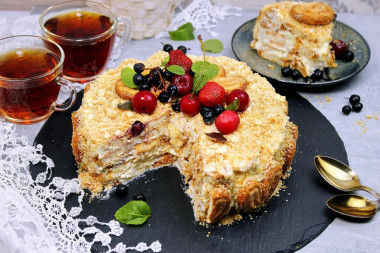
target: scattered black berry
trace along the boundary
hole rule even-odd
[[[133,76],[133,81],[136,85],[140,85],[144,83],[145,79],[143,75],[140,73],[138,73]]]
[[[342,110],[343,114],[347,115],[350,114],[350,113],[352,110],[350,106],[348,105],[344,105],[346,106],[343,106]]]
[[[140,85],[139,86],[139,91],[146,90],[148,90],[149,91],[151,87],[148,83],[144,83]]]
[[[170,82],[171,82],[173,78],[173,77],[176,75],[171,72],[167,70],[163,73],[163,78]]]
[[[159,101],[163,103],[165,103],[169,101],[170,97],[168,93],[169,92],[163,91],[159,94],[158,99]]]
[[[185,55],[187,51],[187,48],[184,46],[179,46],[177,49],[181,50]]]
[[[214,114],[212,109],[204,113],[203,118],[204,123],[208,125],[212,124],[213,123],[215,119]]]
[[[355,112],[360,112],[362,110],[363,106],[363,104],[359,102],[352,105],[352,110]]]
[[[212,112],[212,108],[208,107],[202,106],[200,112],[201,116],[204,117],[205,117],[206,113],[210,112],[211,110]]]
[[[177,112],[181,112],[180,105],[180,104],[179,100],[175,100],[172,104],[172,107],[173,111],[179,113]]]
[[[310,76],[313,81],[315,82],[321,80],[323,76],[323,71],[319,69],[315,69],[317,70],[314,70],[313,74]]]
[[[349,62],[353,60],[354,58],[354,53],[352,51],[348,50],[344,53],[343,57],[344,61]]]
[[[288,67],[283,67],[282,69],[281,67],[281,72],[282,76],[287,77],[289,77],[291,73],[291,69]]]
[[[294,69],[295,70],[291,70],[290,77],[294,80],[298,80],[300,77],[300,72],[298,70]]]
[[[176,85],[172,84],[171,84],[167,87],[167,91],[170,97],[171,96],[177,96],[178,94],[178,89]]]
[[[225,112],[225,109],[223,105],[216,105],[213,109],[215,117],[219,116],[224,110]]]
[[[169,44],[165,44],[163,47],[163,51],[168,52],[169,53],[172,49],[173,51],[173,46]]]
[[[116,195],[119,197],[125,197],[127,195],[128,191],[128,187],[126,185],[122,184],[118,184],[116,188]]]
[[[145,65],[142,63],[136,63],[133,68],[136,73],[142,73],[144,71]]]
[[[349,99],[349,101],[352,105],[353,104],[360,102],[360,96],[355,94],[353,95],[351,95]]]
[[[133,197],[133,200],[138,200],[146,202],[146,198],[144,194],[140,193],[139,194],[135,194]]]
[[[144,124],[143,123],[139,121],[135,121],[132,126],[131,128],[132,134],[133,136],[137,136],[142,132],[144,128]]]
[[[152,74],[152,78],[153,77],[157,79],[159,79],[161,74],[161,78],[163,76],[163,72],[161,68],[155,68],[151,70]]]

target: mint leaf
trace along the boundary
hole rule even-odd
[[[166,66],[170,59],[170,57],[168,56],[164,58],[161,62],[161,66]]]
[[[133,110],[132,102],[131,101],[127,101],[123,103],[119,103],[117,106],[117,108],[121,109],[122,110]]]
[[[211,52],[214,53],[218,53],[222,51],[223,49],[223,44],[220,40],[216,39],[212,39],[208,40],[203,43],[205,51]]]
[[[219,72],[219,69],[217,64],[212,64],[208,62],[206,62],[205,68],[203,74],[208,76],[212,78],[211,79],[215,77]]]
[[[193,83],[193,90],[195,93],[199,91],[208,81],[212,79],[218,74],[219,70],[218,65],[216,64],[212,64],[206,61],[196,61],[198,62],[194,62],[191,68],[194,73],[195,73]]]
[[[231,110],[236,112],[239,107],[240,103],[240,100],[238,98],[234,98],[236,99],[230,104],[226,107],[226,110]]]
[[[133,200],[129,202],[123,206],[115,213],[115,217],[118,221],[128,225],[140,225],[144,223],[150,216],[151,210],[149,206],[146,202],[140,200],[138,201]]]
[[[171,66],[167,67],[167,70],[174,74],[179,75],[184,75],[185,73],[185,71],[183,67],[178,65],[169,65]]]
[[[134,70],[128,67],[124,68],[123,68],[121,72],[121,80],[127,87],[135,89],[139,87],[133,82],[133,76],[137,73]]]
[[[196,39],[193,33],[194,29],[192,24],[189,22],[185,24],[179,27],[178,27],[176,31],[169,31],[170,38],[173,40],[178,41],[183,41]]]
[[[212,79],[212,78],[206,75],[202,75],[199,73],[195,73],[193,83],[193,91],[196,93],[200,91],[208,81]]]

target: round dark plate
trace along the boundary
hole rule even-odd
[[[337,68],[328,68],[329,76],[329,80],[325,78],[316,82],[311,82],[302,78],[296,81],[288,77],[283,77],[281,74],[281,66],[263,58],[258,55],[256,50],[254,50],[249,46],[253,38],[253,30],[256,20],[257,19],[252,19],[241,26],[236,30],[232,38],[232,49],[238,60],[246,62],[252,69],[252,70],[269,79],[288,86],[297,88],[298,87],[311,87],[309,88],[318,87],[331,86],[342,83],[359,73],[367,64],[370,58],[370,49],[368,44],[364,38],[356,31],[352,28],[338,21],[334,21],[333,38],[336,40],[342,40],[347,43],[351,42],[349,47],[351,51],[353,51],[355,56],[353,62],[345,62],[341,60],[337,60]],[[273,69],[268,66],[273,66]]]
[[[270,199],[266,207],[244,218],[240,221],[230,226],[216,226],[204,227],[195,222],[190,198],[184,193],[184,185],[179,171],[174,167],[165,167],[147,172],[129,183],[129,190],[127,198],[117,198],[113,192],[108,200],[89,199],[89,195],[85,195],[83,202],[83,210],[79,217],[85,218],[92,214],[100,221],[107,222],[114,218],[114,214],[122,205],[131,200],[135,193],[144,193],[152,211],[151,216],[146,223],[141,226],[127,226],[123,224],[124,232],[120,237],[114,237],[112,246],[122,242],[128,246],[134,246],[141,242],[145,242],[149,245],[158,239],[163,246],[162,252],[276,252],[280,251],[291,252],[300,249],[320,234],[335,218],[335,214],[330,213],[325,204],[330,197],[337,193],[319,174],[314,165],[314,155],[321,155],[331,156],[348,164],[345,148],[334,128],[325,117],[306,100],[296,93],[287,94],[290,120],[299,126],[299,137],[297,143],[297,150],[293,161],[291,176],[285,181],[286,189],[281,190],[279,197],[275,196]],[[54,161],[55,165],[52,172],[52,177],[77,178],[77,167],[72,153],[71,144],[72,131],[71,112],[78,109],[81,103],[82,91],[78,96],[75,106],[69,111],[54,113],[47,121],[35,139],[35,144],[42,144],[44,153]],[[30,170],[33,176],[44,169],[44,165],[31,165]],[[76,198],[69,198],[66,203],[66,207],[77,206]],[[106,250],[100,245],[96,245],[93,252],[101,252]]]

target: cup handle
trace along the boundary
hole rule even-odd
[[[124,17],[118,17],[118,24],[122,24],[125,27],[124,32],[121,38],[115,45],[115,49],[119,49],[120,47],[126,43],[130,36],[131,32],[132,23],[130,18]]]
[[[70,109],[73,105],[76,100],[77,96],[77,92],[75,87],[74,86],[71,82],[60,77],[57,77],[59,78],[55,81],[60,85],[62,85],[67,86],[70,90],[70,97],[62,104],[57,104],[53,109],[53,110],[58,111],[64,111]]]

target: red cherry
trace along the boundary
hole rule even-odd
[[[193,86],[193,78],[190,74],[186,73],[185,75],[176,75],[174,76],[172,81],[171,84],[173,84],[177,87],[179,96],[183,96],[187,94],[192,92]]]
[[[332,49],[335,53],[336,58],[342,58],[347,50],[347,46],[345,42],[341,40],[334,40],[330,42],[330,45]]]
[[[141,113],[152,114],[154,111],[156,107],[157,103],[157,99],[155,95],[149,91],[143,90],[144,91],[140,91],[134,95],[132,102],[132,106],[135,112]]]
[[[232,103],[235,99],[239,99],[240,103],[239,102],[239,107],[237,111],[243,112],[244,111],[248,108],[250,102],[250,98],[248,94],[248,93],[241,89],[235,89],[227,96],[226,100],[226,104],[228,105]]]
[[[223,112],[215,119],[215,125],[219,132],[226,135],[234,132],[238,127],[240,123],[240,119],[237,113],[231,110],[227,110]]]
[[[224,87],[221,86],[215,82],[207,82],[201,90],[200,89],[199,95],[199,99],[202,105],[208,107],[213,107],[217,105],[223,105],[226,99],[226,93]]]
[[[180,108],[183,113],[188,114],[186,115],[194,116],[200,112],[201,106],[197,95],[192,94],[188,94],[184,96],[183,96],[180,101]]]

